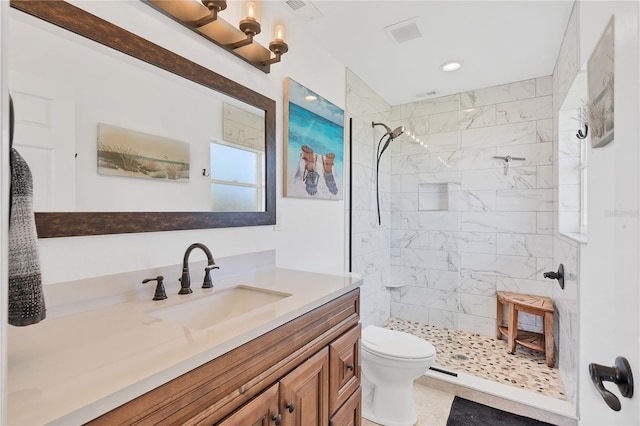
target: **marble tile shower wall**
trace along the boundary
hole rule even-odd
[[[552,76],[538,78],[392,107],[391,113],[393,126],[406,125],[425,146],[405,137],[397,140],[392,149],[391,187],[391,284],[405,284],[391,293],[391,315],[399,318],[489,335],[496,334],[496,290],[503,290],[551,296],[553,283],[543,278],[543,271],[554,270],[552,261],[553,231]],[[521,314],[521,325],[532,331],[540,331],[542,324],[538,317]],[[507,170],[503,162],[493,156],[522,157],[526,160],[511,160]]]
[[[558,233],[558,216],[554,216],[553,262],[554,271],[561,262],[565,267],[565,290],[561,289],[558,285],[554,285],[552,289],[556,317],[554,333],[558,355],[557,360],[567,399],[575,404],[577,400],[578,337],[579,333],[578,324],[579,244],[563,236]],[[554,146],[553,150],[554,158],[554,205],[558,207],[558,189],[559,185],[558,158],[558,126],[559,110],[574,79],[580,68],[577,8],[575,2],[563,39],[553,75],[553,110]]]
[[[381,165],[380,177],[382,226],[378,226],[377,219],[375,184],[376,134],[371,125],[372,121],[390,124],[390,106],[353,73],[347,69],[346,88],[347,129],[352,118],[352,208],[353,212],[352,227],[352,271],[361,274],[364,279],[364,284],[361,288],[361,317],[363,325],[381,324],[389,318],[390,310],[390,294],[386,289],[390,276],[390,215],[389,211],[390,171],[390,158],[387,154]]]

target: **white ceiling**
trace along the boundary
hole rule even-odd
[[[392,106],[426,99],[425,92],[436,89],[440,96],[543,76],[551,75],[573,4],[572,0],[485,1],[365,0],[317,0],[295,12],[285,6],[303,24],[301,28],[308,32]],[[414,18],[423,37],[398,44],[385,32],[385,27]],[[440,72],[439,65],[453,59],[461,60],[464,66],[458,71],[451,73]],[[302,12],[308,5],[319,10],[320,16],[305,22]]]

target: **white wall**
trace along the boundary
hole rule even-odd
[[[34,207],[38,211],[159,211],[163,209],[175,211],[205,211],[211,208],[209,180],[198,173],[204,168],[209,169],[209,145],[211,137],[222,138],[222,104],[231,98],[214,96],[198,85],[135,59],[88,41],[77,43],[70,41],[67,30],[52,31],[51,25],[16,10],[11,10],[9,51],[10,87],[16,109],[16,129],[14,143],[31,167],[34,181]],[[176,182],[106,176],[96,172],[97,122],[172,139],[188,145],[190,149],[191,176],[188,182]],[[61,93],[69,99],[69,113],[38,122],[29,113],[37,116],[38,108],[62,108],[60,99],[52,93]],[[58,181],[55,169],[66,169],[70,179]],[[42,134],[49,126],[67,128],[65,132],[50,131]],[[53,88],[52,92],[38,93],[41,88]]]
[[[639,130],[638,126],[640,89],[639,84],[638,3],[634,1],[580,1],[578,5],[579,39],[579,63],[584,64],[589,58],[611,16],[615,14],[614,45],[615,69],[615,139],[608,146],[589,150],[588,205],[588,243],[580,249],[580,358],[578,370],[579,392],[579,411],[582,425],[608,425],[637,424],[640,420],[640,400],[635,396],[631,399],[621,398],[622,410],[616,413],[607,407],[590,381],[587,364],[593,362],[612,367],[617,356],[624,356],[628,359],[637,379],[640,368],[638,303],[639,299],[639,201]],[[616,386],[610,383],[606,386],[619,396]]]
[[[343,108],[345,80],[344,67],[320,47],[301,30],[303,25],[293,20],[283,4],[265,1],[262,14],[264,23],[277,14],[287,21],[289,50],[280,63],[272,66],[271,74],[264,74],[179,25],[143,3],[138,1],[114,2],[73,2],[77,5],[126,29],[182,55],[277,101],[276,137],[277,153],[277,219],[281,229],[277,232],[270,226],[225,229],[46,239],[39,240],[44,284],[179,263],[187,246],[196,241],[208,244],[215,256],[225,256],[275,248],[277,252],[276,263],[281,267],[338,273],[345,270],[345,252],[344,201],[323,201],[282,198],[282,132],[283,78],[289,76]],[[268,44],[269,31],[265,31],[263,44]]]

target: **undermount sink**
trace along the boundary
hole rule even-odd
[[[175,323],[196,330],[204,329],[227,322],[232,319],[253,312],[257,314],[264,311],[268,313],[268,309],[259,309],[267,307],[271,304],[292,295],[290,294],[242,285],[238,285],[230,288],[214,289],[211,294],[175,305],[148,312],[150,315],[168,322]]]

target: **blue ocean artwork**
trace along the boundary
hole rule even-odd
[[[287,188],[289,196],[312,197],[328,199],[342,199],[344,164],[344,112],[339,108],[291,80],[288,107],[287,152]],[[312,100],[304,99],[311,94]]]

